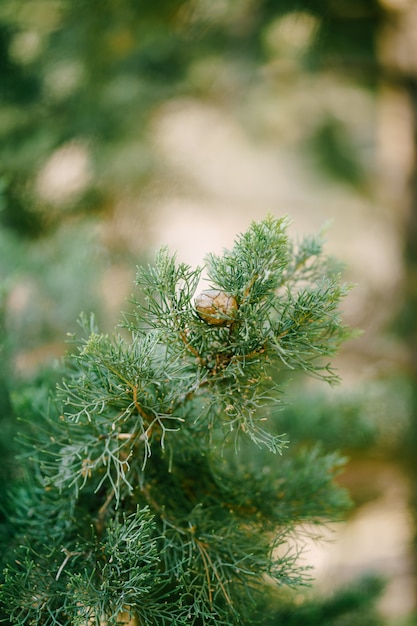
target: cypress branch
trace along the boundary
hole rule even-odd
[[[68,359],[66,370],[31,452],[32,476],[10,499],[15,536],[8,555],[0,595],[4,616],[13,624],[75,625],[158,624],[254,624],[256,607],[267,585],[305,585],[310,575],[298,564],[297,550],[288,543],[301,523],[319,525],[339,516],[348,504],[346,495],[333,481],[342,461],[336,454],[324,455],[315,449],[304,453],[280,457],[289,442],[272,424],[284,390],[279,378],[284,371],[301,371],[333,384],[337,379],[329,360],[350,332],[340,321],[339,304],[349,290],[322,251],[322,238],[308,237],[296,248],[287,235],[288,220],[268,217],[250,227],[223,256],[207,255],[207,268],[210,284],[202,305],[195,293],[204,268],[193,269],[175,260],[164,247],[158,254],[154,266],[138,269],[136,282],[140,290],[132,312],[120,322],[124,334],[101,335],[93,317],[80,316],[81,338],[71,337],[77,351]],[[251,448],[262,450],[262,464],[257,463]]]

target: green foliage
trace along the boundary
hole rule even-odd
[[[10,358],[10,347],[6,335],[5,315],[6,311],[5,303],[7,292],[5,285],[0,285],[0,370],[1,374],[0,379],[0,422],[2,433],[2,437],[0,441],[0,453],[2,461],[0,467],[0,503],[4,502],[6,490],[13,474],[14,459],[14,455],[17,451],[16,447],[13,443],[13,438],[15,434],[15,423],[13,414],[11,397],[12,377]],[[1,525],[0,536],[2,535],[5,522],[3,507],[0,506],[0,527]]]
[[[376,578],[369,577],[342,588],[329,597],[319,600],[312,598],[302,602],[296,601],[292,598],[282,598],[280,602],[275,601],[271,617],[265,622],[265,626],[347,626],[353,624],[357,626],[383,626],[384,621],[379,615],[375,605],[384,585],[382,581]]]
[[[288,402],[279,415],[277,427],[291,434],[292,445],[319,442],[327,451],[338,447],[350,455],[365,454],[371,450],[373,454],[394,457],[403,455],[404,441],[409,426],[412,391],[410,384],[401,377],[390,376],[389,380],[383,379],[347,390],[341,390],[330,396],[321,389],[304,389],[300,393],[300,385],[295,382],[287,387]]]
[[[331,176],[343,182],[351,184],[358,189],[362,188],[366,182],[365,167],[360,161],[358,147],[353,144],[349,131],[340,120],[330,117],[323,120],[322,124],[317,127],[311,141],[311,150],[313,157],[321,168]]]
[[[220,73],[220,64],[233,68],[234,80],[239,86],[237,98],[251,85],[258,83],[262,68],[267,67],[271,59],[263,42],[268,28],[288,14],[309,16],[317,22],[312,44],[306,47],[303,62],[316,69],[352,71],[369,77],[374,75],[377,35],[385,16],[378,0],[360,0],[334,3],[329,0],[278,2],[263,0],[255,2],[216,2],[213,6],[191,0],[158,1],[151,4],[132,0],[76,3],[66,0],[50,0],[46,3],[32,0],[3,0],[0,12],[0,49],[2,84],[0,95],[0,156],[3,199],[0,214],[0,224],[24,237],[41,238],[71,217],[107,211],[114,201],[137,191],[159,169],[149,141],[149,123],[159,105],[179,96],[201,95],[210,90],[201,78],[196,80],[195,67],[214,62]],[[87,149],[92,178],[86,186],[64,201],[42,197],[38,188],[38,174],[58,150],[76,145]],[[232,96],[233,88],[228,87],[228,95]]]
[[[9,497],[9,520],[14,532],[9,544],[0,596],[5,618],[18,625],[116,624],[131,618],[135,624],[223,624],[256,624],[256,612],[270,586],[302,586],[309,582],[309,572],[298,564],[299,545],[293,539],[312,527],[316,536],[322,523],[338,518],[348,505],[348,497],[333,481],[344,462],[336,453],[324,454],[315,448],[279,457],[287,444],[284,436],[273,433],[274,412],[281,402],[282,384],[271,377],[289,372],[301,371],[333,384],[337,379],[328,362],[348,333],[339,318],[338,305],[348,290],[322,252],[322,239],[309,237],[295,248],[286,235],[287,221],[268,217],[237,238],[233,250],[207,258],[207,271],[212,288],[226,291],[236,299],[237,308],[219,324],[205,322],[193,303],[203,269],[180,264],[164,249],[159,252],[154,266],[140,269],[136,278],[142,294],[121,324],[121,332],[111,336],[100,333],[92,316],[79,318],[85,337],[73,339],[78,349],[68,358],[67,369],[55,395],[34,428],[27,461],[28,477]],[[251,453],[252,448],[263,452],[261,464]]]
[[[78,538],[72,546],[59,549],[38,543],[35,550],[26,548],[17,564],[5,570],[4,599],[13,608],[10,614],[11,623],[40,623],[54,625],[65,623],[78,624],[101,624],[105,619],[108,624],[120,623],[121,615],[133,611],[142,624],[163,623],[169,614],[170,624],[176,612],[174,605],[161,606],[161,592],[156,603],[153,597],[158,590],[158,577],[154,575],[160,562],[153,518],[148,509],[144,508],[120,520],[118,516],[108,521],[107,528],[100,537],[92,533],[90,538]],[[15,597],[19,597],[19,606],[15,602]]]
[[[100,284],[103,271],[109,260],[109,256],[100,246],[95,233],[96,223],[84,222],[83,227],[67,226],[56,231],[54,237],[42,240],[42,244],[32,241],[23,241],[7,232],[0,230],[0,270],[3,274],[7,292],[4,303],[3,322],[11,361],[18,355],[37,350],[48,349],[48,345],[62,344],[61,354],[64,349],[64,331],[77,329],[76,319],[83,306],[98,310],[98,317],[103,324],[106,316],[99,307],[101,300]]]

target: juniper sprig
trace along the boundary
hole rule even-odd
[[[271,427],[283,396],[282,373],[300,371],[334,384],[338,379],[329,361],[350,333],[340,320],[339,304],[349,289],[323,252],[321,238],[308,237],[295,247],[287,235],[288,220],[269,217],[252,225],[222,256],[208,255],[206,267],[193,269],[161,248],[153,266],[139,268],[136,280],[139,292],[114,335],[101,334],[92,316],[80,316],[81,338],[72,337],[76,350],[67,360],[66,369],[30,453],[30,476],[10,498],[10,516],[14,529],[0,594],[4,618],[19,626],[112,625],[129,622],[138,625],[170,624],[254,624],[257,603],[270,585],[303,585],[308,577],[289,541],[302,523],[318,524],[336,518],[347,504],[346,494],[335,485],[334,477],[340,469],[340,459],[336,454],[322,455],[316,450],[282,457],[288,438]],[[201,299],[197,292],[205,268],[209,286]],[[250,452],[253,447],[262,451],[262,462]]]

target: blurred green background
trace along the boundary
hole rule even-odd
[[[292,405],[283,415],[283,428],[292,441],[320,441],[324,447],[340,448],[351,457],[343,480],[351,490],[356,506],[348,522],[332,530],[330,543],[309,546],[305,561],[314,564],[318,590],[325,592],[372,572],[388,580],[377,606],[390,625],[411,624],[416,604],[417,418],[417,5],[411,0],[105,0],[1,0],[0,11],[0,381],[2,491],[19,473],[13,454],[20,449],[17,418],[31,407],[34,415],[45,393],[42,385],[58,376],[54,362],[68,350],[65,333],[74,331],[79,312],[94,310],[103,330],[112,331],[132,289],[136,266],[151,259],[158,246],[166,243],[184,261],[201,265],[206,252],[221,252],[253,219],[288,214],[293,221],[292,234],[316,231],[327,224],[327,250],[344,262],[346,279],[357,284],[347,300],[344,312],[346,322],[365,331],[346,346],[337,363],[343,381],[340,388],[324,392],[310,382],[300,394],[295,384]]]

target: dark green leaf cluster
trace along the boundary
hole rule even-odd
[[[0,593],[4,613],[13,624],[82,625],[116,623],[222,625],[254,623],[254,611],[268,584],[295,586],[305,584],[309,576],[297,563],[298,547],[291,541],[300,525],[316,525],[338,516],[347,504],[346,494],[333,484],[341,462],[336,455],[323,456],[315,449],[287,459],[268,454],[258,465],[250,449],[282,451],[286,441],[268,426],[283,391],[275,380],[283,369],[306,371],[332,383],[335,378],[326,361],[346,335],[336,309],[346,290],[323,257],[319,239],[305,240],[295,252],[286,235],[287,222],[270,217],[251,226],[222,257],[208,257],[208,274],[213,288],[235,299],[234,313],[215,325],[201,318],[194,300],[202,271],[176,262],[164,248],[158,255],[154,266],[138,271],[141,294],[131,315],[125,317],[122,333],[112,336],[100,334],[93,317],[80,317],[86,338],[80,340],[46,419],[32,451],[32,477],[14,496],[12,517],[16,531]]]
[[[166,598],[165,605],[156,573],[160,561],[153,517],[146,507],[130,515],[115,516],[101,533],[90,532],[85,536],[80,535],[64,546],[55,541],[48,544],[34,538],[34,545],[22,546],[18,552],[19,558],[4,571],[5,582],[2,587],[2,601],[7,603],[10,622],[15,623],[56,625],[67,624],[90,624],[98,626],[104,622],[110,625],[128,621],[133,612],[141,624],[173,623],[173,616],[179,614]],[[158,590],[160,593],[156,602],[154,597]]]
[[[265,620],[264,626],[344,626],[353,624],[357,626],[382,626],[387,625],[387,621],[381,616],[377,608],[377,601],[384,586],[383,581],[375,577],[368,576],[342,588],[333,594],[323,599],[311,598],[301,602],[293,598],[280,598],[280,602],[275,599],[270,619]]]

